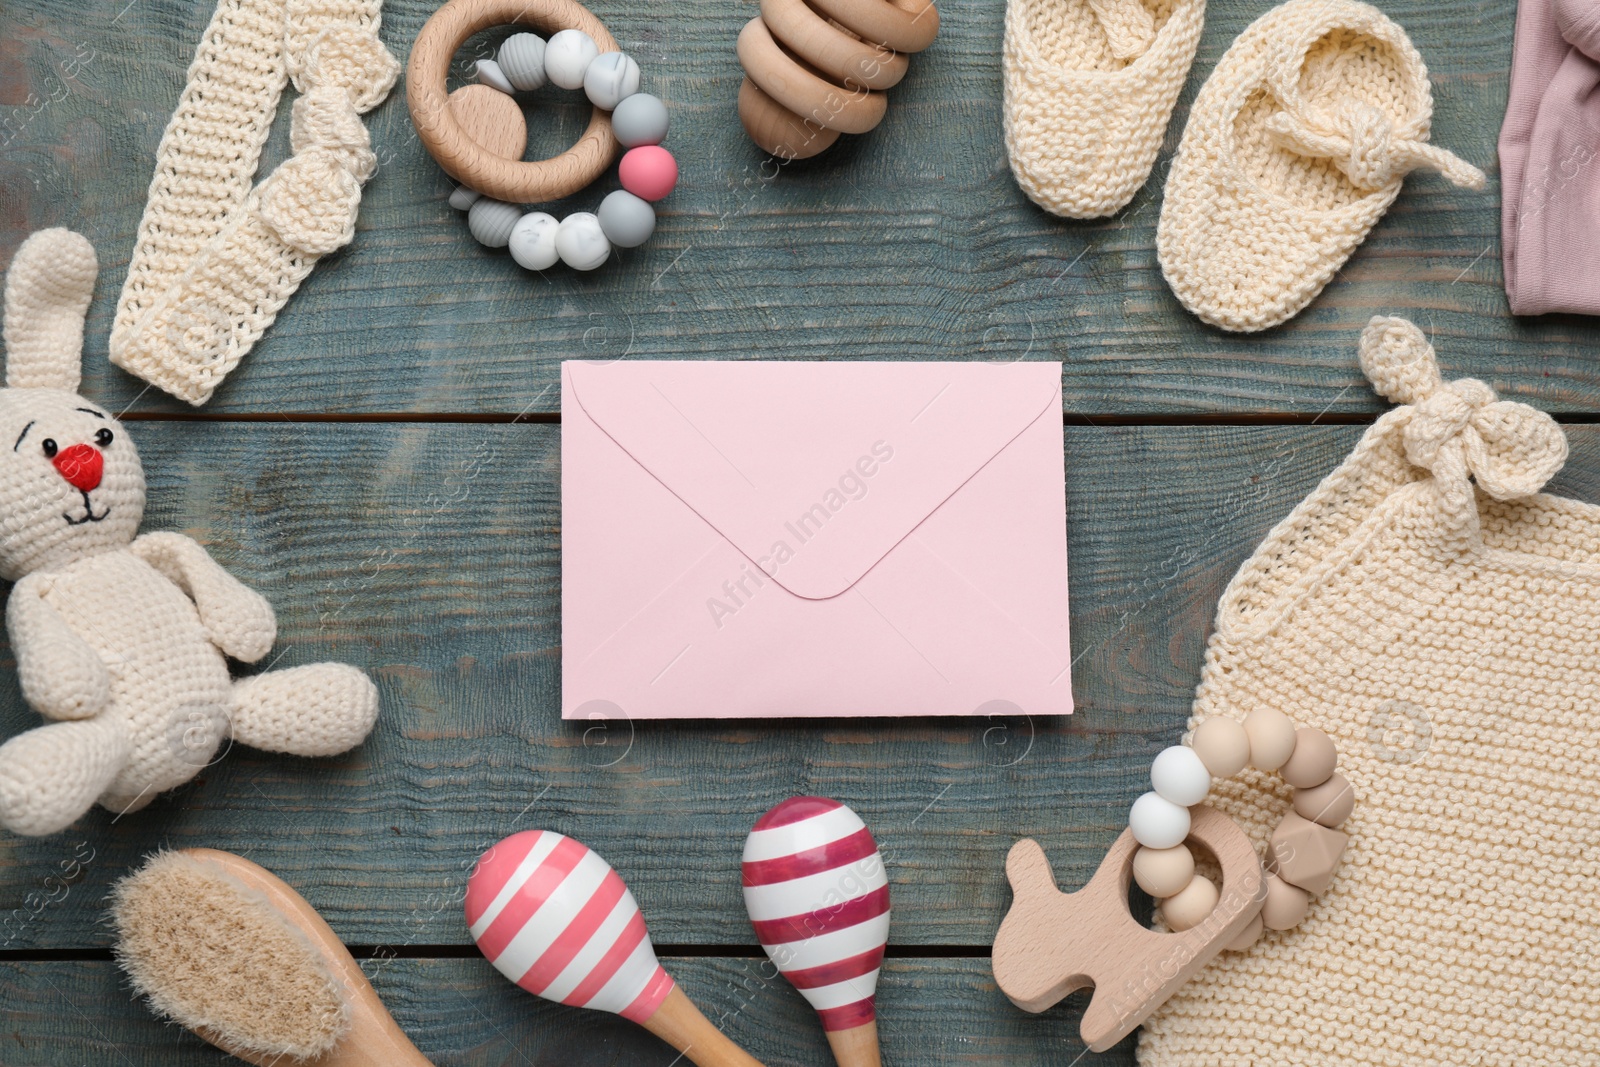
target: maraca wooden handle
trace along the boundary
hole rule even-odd
[[[881,1055],[875,1019],[854,1028],[827,1032],[827,1039],[839,1067],[881,1067]]]
[[[680,987],[675,986],[659,1008],[641,1025],[680,1051],[699,1067],[764,1067],[761,1063],[742,1050],[713,1025],[686,996]]]

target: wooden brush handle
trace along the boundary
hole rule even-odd
[[[695,1006],[676,984],[661,1005],[642,1025],[651,1032],[681,1052],[699,1067],[764,1067],[761,1063],[742,1050],[713,1025]]]
[[[294,1061],[297,1067],[433,1067],[398,1027],[345,946],[319,913],[292,888],[261,866],[234,854],[211,849],[186,849],[184,853],[222,868],[225,872],[266,897],[267,901],[319,951],[330,971],[342,986],[350,1009],[351,1028],[336,1048],[314,1060]],[[233,1055],[259,1067],[284,1067],[289,1061],[278,1055],[253,1055],[233,1048],[210,1033],[201,1031],[200,1036]]]
[[[881,1067],[881,1055],[876,1024],[874,1020],[853,1028],[835,1031],[828,1031],[826,1035],[838,1067]]]

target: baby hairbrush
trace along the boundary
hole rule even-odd
[[[206,848],[159,853],[115,886],[111,914],[117,935],[116,956],[136,988],[157,1010],[223,1050],[259,1067],[286,1067],[293,1063],[314,1062],[317,1067],[432,1067],[397,1026],[336,934],[299,894],[263,867],[233,854]]]

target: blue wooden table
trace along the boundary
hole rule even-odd
[[[86,343],[85,393],[129,417],[151,481],[146,527],[184,530],[277,605],[283,666],[333,657],[361,665],[379,681],[384,715],[365,747],[320,763],[238,749],[138,815],[93,814],[69,832],[40,841],[0,837],[0,1064],[212,1064],[226,1057],[136,1003],[111,960],[103,903],[112,882],[157,847],[211,846],[246,854],[296,886],[353,948],[397,1019],[439,1065],[671,1064],[675,1054],[626,1022],[548,1005],[513,988],[475,954],[459,912],[464,877],[477,852],[506,833],[539,825],[580,836],[622,871],[645,910],[663,959],[707,1013],[774,1067],[830,1062],[811,1010],[764,966],[739,900],[738,848],[753,818],[785,795],[819,792],[851,803],[876,830],[893,880],[896,919],[879,1001],[886,1061],[894,1065],[1077,1063],[1079,999],[1037,1018],[1014,1009],[993,985],[987,949],[1009,899],[1001,862],[1016,836],[1037,836],[1068,887],[1085,881],[1122,825],[1155,752],[1179,736],[1219,592],[1262,535],[1340,460],[1381,407],[1356,370],[1355,337],[1372,313],[1405,313],[1430,332],[1449,376],[1476,376],[1561,418],[1574,455],[1552,490],[1600,501],[1600,322],[1575,317],[1512,320],[1502,289],[1494,146],[1507,92],[1514,0],[1386,1],[1435,73],[1435,140],[1491,171],[1490,190],[1473,195],[1420,174],[1321,298],[1287,327],[1239,338],[1200,327],[1166,289],[1153,254],[1161,181],[1198,84],[1266,0],[1213,0],[1197,61],[1152,180],[1119,217],[1089,224],[1055,220],[1029,205],[1009,176],[1000,136],[1001,0],[948,0],[938,43],[915,62],[882,127],[809,162],[775,167],[746,140],[735,117],[737,31],[756,9],[750,0],[592,4],[670,107],[684,177],[652,241],[592,274],[530,274],[475,244],[445,200],[452,186],[416,143],[399,91],[370,117],[381,168],[365,192],[356,242],[321,265],[210,405],[196,413],[108,365],[105,338],[160,139],[211,5],[170,0],[9,0],[0,12],[0,263],[37,227],[69,225],[93,239],[103,264]],[[1062,360],[1076,716],[1039,719],[564,724],[559,718],[559,360],[626,357]],[[529,154],[551,155],[577,136],[585,114],[564,94],[540,95]],[[382,37],[403,58],[433,0],[390,0]],[[38,723],[21,701],[9,648],[0,655],[0,735]],[[268,146],[269,166],[287,151],[287,114]],[[1131,1063],[1132,1041],[1083,1062]],[[484,34],[462,52],[485,55],[498,36]]]

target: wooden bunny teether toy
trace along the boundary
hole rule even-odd
[[[1040,1013],[1075,991],[1093,985],[1094,991],[1079,1028],[1088,1049],[1103,1052],[1133,1030],[1179,987],[1252,924],[1261,906],[1263,871],[1251,842],[1230,818],[1209,807],[1194,807],[1190,835],[1214,852],[1223,870],[1224,889],[1213,911],[1197,925],[1180,932],[1160,932],[1138,925],[1127,907],[1134,855],[1139,846],[1131,830],[1123,831],[1090,881],[1074,894],[1059,891],[1042,847],[1029,838],[1015,843],[1007,859],[1006,870],[1015,898],[998,932],[993,949],[993,969],[998,986],[1020,1009]]]
[[[0,823],[17,834],[48,834],[68,827],[97,802],[115,812],[134,811],[197,774],[227,737],[271,751],[320,756],[343,752],[364,740],[377,715],[377,688],[359,669],[325,662],[233,680],[226,657],[254,663],[269,651],[277,633],[271,604],[222,569],[196,541],[172,531],[138,535],[146,495],[139,456],[120,422],[100,406],[78,395],[83,327],[98,265],[88,240],[63,228],[34,233],[16,253],[5,282],[6,385],[0,397],[0,469],[0,577],[16,582],[7,604],[7,625],[23,696],[50,724],[25,732],[0,746]]]

